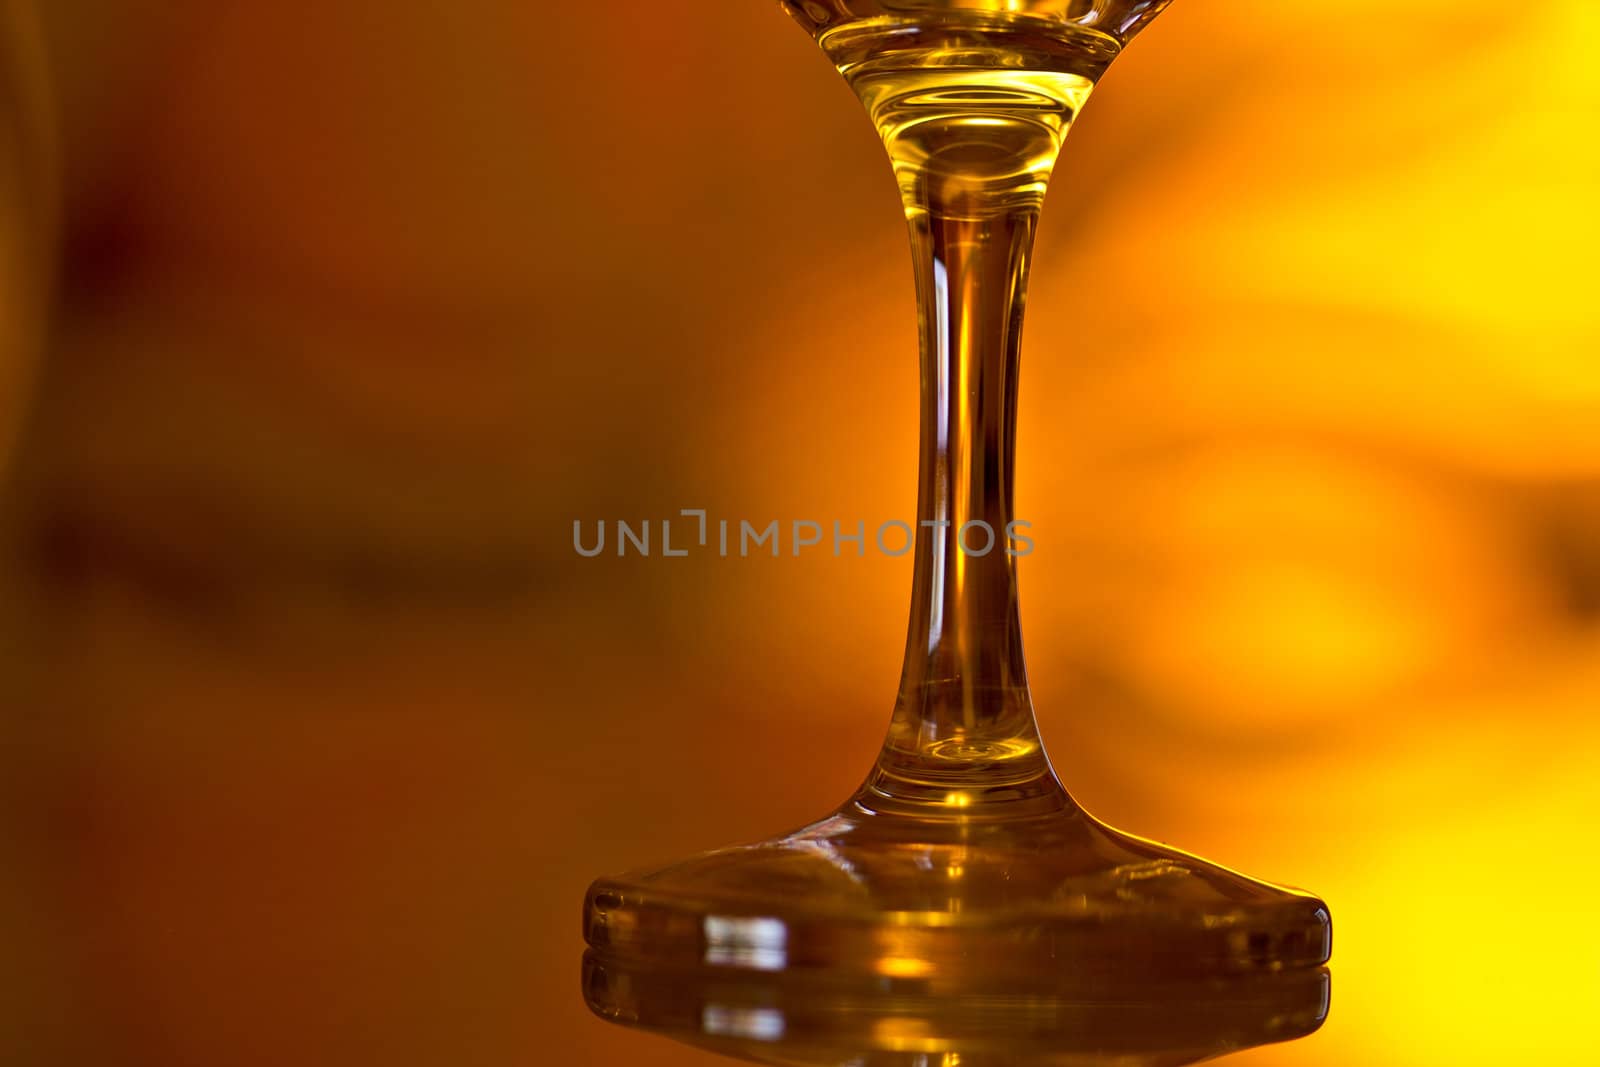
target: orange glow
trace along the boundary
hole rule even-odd
[[[0,443],[14,440],[0,504],[0,929],[13,967],[0,978],[0,1028],[54,1064],[710,1064],[710,1058],[587,1018],[576,988],[580,894],[593,876],[805,824],[861,782],[892,710],[911,578],[909,557],[579,559],[571,521],[655,519],[703,506],[716,518],[864,523],[915,519],[916,322],[896,185],[867,118],[812,43],[769,2],[230,4],[39,3],[63,151],[60,299],[36,374],[0,352]],[[1072,130],[1042,217],[1024,341],[1017,506],[1038,546],[1019,566],[1029,665],[1047,745],[1075,796],[1107,821],[1326,896],[1336,923],[1331,1019],[1313,1039],[1225,1063],[1413,1067],[1600,1063],[1600,929],[1593,920],[1600,768],[1600,201],[1600,5],[1590,0],[1178,0],[1117,63]],[[882,945],[881,974],[916,979],[928,966],[911,947]],[[0,185],[0,239],[17,231],[16,190]]]
[[[878,973],[890,978],[919,978],[929,976],[934,970],[933,965],[927,960],[905,957],[886,957],[879,960],[876,969]]]

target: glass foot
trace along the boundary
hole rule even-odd
[[[1113,830],[1082,811],[1052,779],[1045,788],[1008,791],[1000,800],[975,792],[951,792],[947,803],[892,801],[869,785],[837,814],[784,837],[703,854],[659,869],[595,881],[588,892],[584,916],[585,940],[601,958],[670,967],[714,967],[747,972],[826,971],[830,974],[916,981],[926,988],[1035,987],[1040,981],[1092,990],[1103,982],[1189,980],[1321,966],[1331,955],[1329,909],[1315,896],[1257,881],[1179,851]]]

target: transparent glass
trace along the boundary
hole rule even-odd
[[[884,746],[860,790],[834,813],[791,834],[593,883],[583,912],[591,974],[631,975],[630,982],[588,982],[590,1004],[608,1017],[642,1016],[636,992],[658,974],[808,975],[837,989],[888,987],[936,998],[1044,996],[1048,1004],[1077,1004],[1105,989],[1199,988],[1195,984],[1297,974],[1314,985],[1330,953],[1329,909],[1315,896],[1255,880],[1177,850],[1114,830],[1085,813],[1056,778],[1038,733],[1023,656],[1011,529],[1020,338],[1033,238],[1048,183],[1066,132],[1108,65],[1166,3],[1150,0],[784,0],[782,6],[812,35],[860,97],[891,158],[909,225],[919,311],[922,374],[919,512],[911,618],[898,699]]]

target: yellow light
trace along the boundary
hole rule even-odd
[[[929,961],[912,957],[884,957],[879,960],[876,968],[879,973],[887,977],[900,978],[916,978],[925,977],[932,973],[933,967]]]

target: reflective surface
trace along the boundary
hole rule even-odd
[[[1129,984],[1103,981],[1029,985],[1006,981],[925,983],[909,980],[854,982],[792,972],[741,976],[709,969],[676,970],[620,963],[591,952],[584,957],[583,980],[587,1004],[602,1018],[738,1059],[813,1067],[1047,1067],[1170,1067],[1306,1036],[1321,1026],[1329,1007],[1329,976],[1323,968],[1224,980]]]

